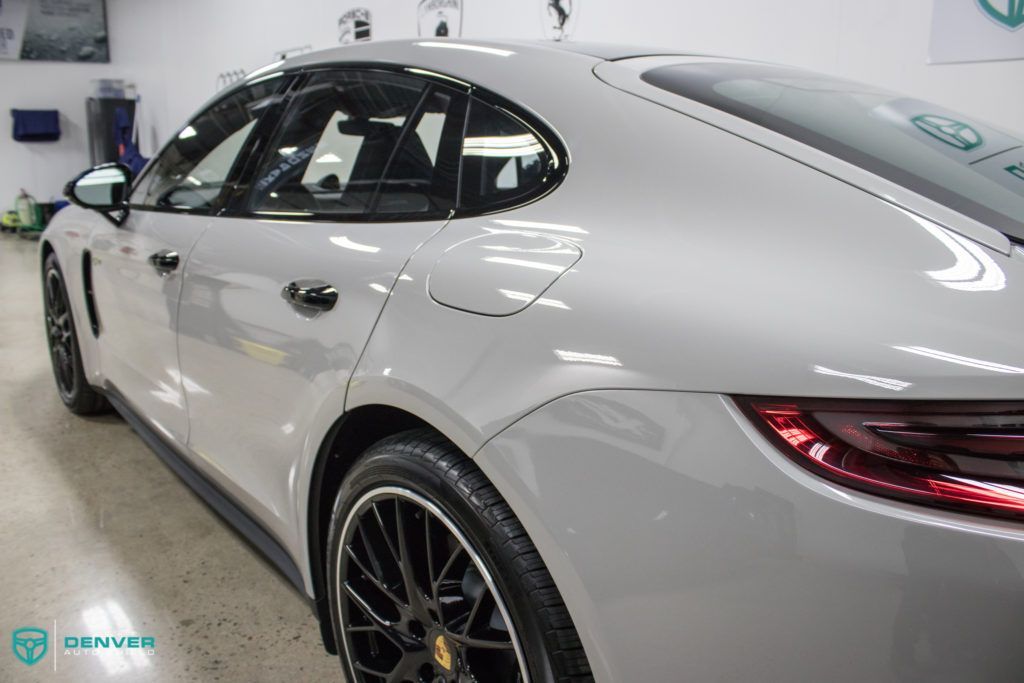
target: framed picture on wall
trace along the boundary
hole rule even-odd
[[[105,63],[110,62],[105,0],[0,0],[0,59],[9,59]]]

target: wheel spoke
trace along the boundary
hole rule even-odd
[[[394,643],[399,646],[403,645],[404,640],[400,634],[396,631],[396,624],[388,620],[377,612],[368,602],[368,601],[355,590],[350,583],[346,581],[342,584],[343,588],[352,601],[359,609],[366,616],[373,622],[374,630],[382,634]]]
[[[477,638],[468,637],[461,634],[456,634],[446,630],[446,637],[464,648],[472,648],[492,650],[511,650],[515,647],[511,641],[494,641]]]
[[[437,592],[434,583],[434,574],[433,545],[431,535],[431,515],[426,514],[424,522],[425,532],[425,542],[427,558],[428,577],[432,590],[432,598],[435,603],[437,602]]]
[[[46,295],[47,307],[51,312],[55,312],[56,305],[58,297],[56,277],[51,273],[48,277],[46,283]]]
[[[392,671],[383,671],[369,667],[359,662],[354,662],[353,666],[357,671],[389,680],[391,680]]]
[[[376,502],[372,502],[370,508],[377,523],[385,542],[396,565],[400,567],[401,563],[398,552],[391,539],[386,525],[381,515]]]
[[[480,606],[486,596],[489,595],[489,591],[483,589],[479,594],[474,602],[472,607],[467,617],[462,629],[462,635],[467,636],[475,619]]]
[[[360,522],[357,529],[367,553],[369,561],[373,569],[373,575],[382,585],[386,579],[383,568],[374,546],[365,530]]]
[[[450,571],[455,562],[465,550],[463,548],[460,543],[455,549],[450,556],[436,580],[436,585],[440,585]]]
[[[348,556],[356,565],[364,577],[395,604],[401,607],[407,607],[406,603],[398,596],[393,592],[381,581],[369,571],[356,555],[351,546],[346,546],[345,551]]]
[[[407,597],[409,601],[409,606],[421,621],[426,622],[431,619],[423,594],[416,581],[413,563],[408,543],[401,500],[395,497],[396,525],[397,529],[398,551],[400,559],[400,567]]]
[[[51,273],[47,281],[47,301],[48,307],[51,313],[56,316],[66,311],[66,302],[63,289],[63,285],[59,278],[55,273]]]

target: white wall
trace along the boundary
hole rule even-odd
[[[277,50],[310,44],[317,49],[337,44],[337,17],[352,6],[365,6],[372,11],[374,40],[415,36],[417,0],[107,0],[112,65],[33,63],[0,63],[0,102],[4,108],[60,108],[66,137],[59,143],[30,145],[11,142],[9,133],[0,136],[0,208],[8,204],[22,185],[42,200],[59,193],[62,183],[88,163],[84,127],[84,100],[90,92],[89,78],[123,77],[138,84],[145,111],[145,142],[168,137],[216,89],[217,73],[234,69],[250,70],[270,61]],[[1024,61],[927,66],[932,0],[752,0],[737,2],[698,0],[577,0],[580,14],[573,39],[655,45],[695,52],[747,57],[796,65],[877,84],[962,111],[1012,131],[1024,129]],[[542,0],[464,0],[463,37],[541,38]]]

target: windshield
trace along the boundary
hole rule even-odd
[[[1024,141],[935,104],[901,96],[864,85],[796,69],[767,65],[730,63],[696,63],[659,67],[643,73],[641,79],[650,84],[740,117],[811,146],[874,173],[999,230],[1017,240],[1024,241]]]

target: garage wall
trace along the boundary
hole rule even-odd
[[[88,163],[84,127],[84,100],[90,92],[89,78],[120,77],[136,82],[144,101],[143,147],[152,150],[216,91],[219,72],[251,70],[272,60],[276,51],[308,45],[316,49],[337,45],[337,19],[347,9],[358,6],[372,11],[374,40],[416,36],[417,0],[170,0],[107,0],[113,64],[0,63],[0,98],[5,108],[58,107],[64,114],[65,139],[49,146],[12,143],[8,133],[0,138],[0,206],[8,205],[21,185],[42,200],[58,193],[63,182]],[[927,66],[932,0],[763,0],[740,3],[699,0],[576,0],[579,14],[572,39],[645,44],[786,63],[878,84],[951,107],[1011,130],[1024,129],[1024,61]],[[464,0],[463,37],[541,38],[543,0]]]

